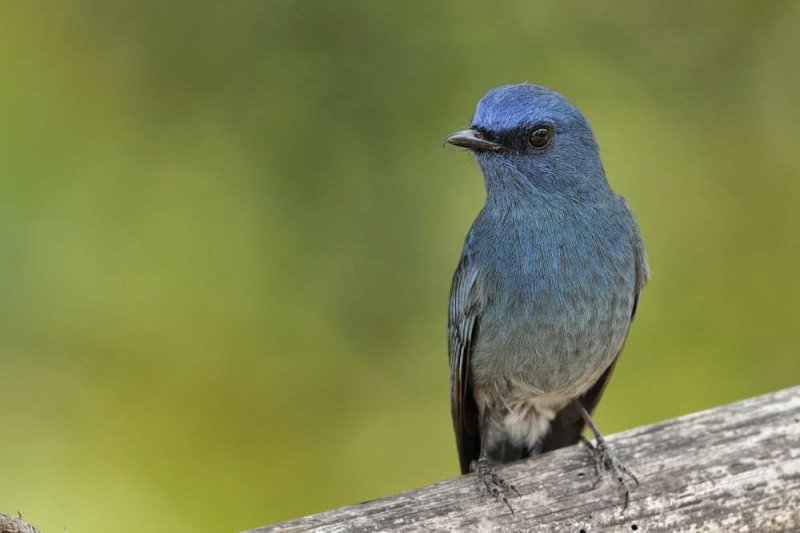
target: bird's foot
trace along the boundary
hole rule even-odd
[[[514,510],[509,501],[508,497],[512,492],[519,496],[520,494],[514,486],[501,476],[495,472],[494,468],[486,458],[481,458],[472,463],[472,469],[475,474],[475,480],[482,496],[489,494],[496,500],[502,502],[514,515]]]
[[[581,440],[593,459],[596,477],[592,490],[596,487],[601,480],[603,473],[610,473],[622,488],[624,492],[624,496],[623,513],[628,505],[631,486],[629,485],[632,481],[634,489],[639,487],[639,482],[635,475],[623,464],[619,461],[609,448],[601,435],[596,434],[596,444],[582,437]]]

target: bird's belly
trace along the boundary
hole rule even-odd
[[[537,396],[547,395],[556,400],[560,397],[572,398],[585,392],[611,363],[621,348],[627,333],[632,305],[633,291],[607,292],[586,287],[566,297],[541,294],[505,301],[501,298],[488,308],[481,321],[479,339],[472,355],[471,367],[473,382],[477,388],[490,382],[496,389],[498,379],[525,385]]]
[[[632,302],[617,296],[597,297],[587,294],[580,300],[580,308],[565,308],[562,301],[559,309],[539,306],[543,314],[510,306],[502,310],[494,310],[498,315],[480,325],[480,339],[473,352],[471,362],[472,382],[475,399],[481,413],[487,411],[492,414],[487,429],[490,449],[504,442],[533,449],[546,433],[553,417],[573,399],[582,395],[596,382],[618,354],[626,336]]]
[[[526,380],[512,376],[502,378],[496,377],[490,381],[475,386],[474,392],[476,401],[481,414],[488,412],[491,416],[481,419],[485,421],[484,429],[488,432],[488,445],[490,451],[505,442],[519,448],[535,449],[537,444],[547,432],[551,422],[559,411],[567,405],[575,396],[573,390],[561,389],[544,392],[530,385]]]

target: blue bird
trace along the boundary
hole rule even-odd
[[[469,230],[452,285],[449,309],[449,345],[451,388],[451,408],[462,474],[475,470],[483,488],[508,505],[506,494],[514,488],[493,472],[493,466],[577,443],[587,423],[597,439],[595,446],[586,441],[599,470],[611,470],[619,481],[629,472],[613,456],[590,417],[621,354],[649,269],[639,229],[625,200],[609,188],[592,131],[583,114],[563,96],[543,87],[523,83],[492,88],[479,102],[470,128],[450,135],[445,142],[471,150],[482,171],[487,194],[485,205]]]

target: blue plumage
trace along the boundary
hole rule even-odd
[[[591,412],[623,347],[638,299],[649,275],[645,253],[635,220],[623,199],[609,188],[591,129],[581,112],[562,96],[546,88],[521,83],[491,89],[478,104],[471,128],[448,136],[448,143],[472,149],[483,173],[487,192],[486,204],[470,229],[454,279],[449,312],[449,327],[452,412],[463,472],[469,471],[471,461],[504,462],[577,442],[585,423],[574,400]]]

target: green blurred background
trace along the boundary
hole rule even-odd
[[[525,80],[551,86],[576,102],[593,122],[611,184],[629,201],[640,222],[654,270],[624,357],[598,411],[598,423],[609,433],[797,384],[800,370],[796,337],[800,303],[800,67],[800,4],[793,2],[359,2],[7,2],[0,4],[0,358],[2,365],[0,512],[18,511],[46,532],[234,531],[388,494],[458,474],[449,416],[445,302],[464,236],[484,197],[482,180],[468,154],[441,147],[444,135],[468,124],[476,102],[491,86]]]

